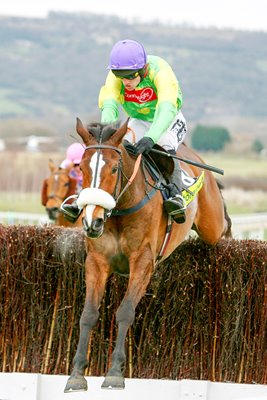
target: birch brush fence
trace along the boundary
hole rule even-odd
[[[126,377],[166,379],[195,379],[267,384],[267,242],[254,240],[223,240],[214,247],[207,246],[197,239],[188,239],[164,262],[158,266],[145,296],[138,306],[136,319],[127,337],[127,356]],[[69,374],[71,364],[78,341],[79,319],[82,311],[85,293],[84,273],[85,247],[82,230],[48,226],[0,226],[0,371],[5,372],[30,372],[46,374]],[[109,280],[100,310],[100,318],[91,336],[88,349],[89,362],[86,375],[103,376],[108,368],[116,331],[115,312],[123,296],[127,279],[114,275]]]

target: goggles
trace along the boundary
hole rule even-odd
[[[121,79],[125,79],[132,80],[139,76],[139,69],[138,71],[122,70],[112,70],[112,72],[117,78]]]

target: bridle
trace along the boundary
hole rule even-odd
[[[97,144],[95,145],[91,145],[86,147],[85,150],[90,149],[94,149],[98,150],[97,152],[96,173],[94,177],[93,178],[93,187],[96,187],[96,180],[97,172],[99,165],[100,154],[100,150],[105,149],[109,149],[115,151],[119,154],[120,157],[118,163],[118,169],[117,178],[114,191],[112,195],[116,203],[118,202],[118,201],[122,196],[131,184],[136,176],[138,170],[140,165],[141,159],[141,155],[138,156],[136,160],[133,173],[131,177],[129,178],[126,176],[123,170],[122,151],[118,148],[114,146],[101,144]],[[119,191],[119,188],[122,176],[127,182],[125,186]]]
[[[60,196],[52,192],[48,197],[47,195],[47,199],[50,199],[57,198],[61,201],[65,199],[65,196]],[[68,173],[66,171],[62,170],[60,171],[54,172],[51,174],[52,176],[65,174],[66,175],[68,176]],[[64,185],[67,187],[71,186],[70,185],[70,182],[68,182]],[[55,182],[53,180],[53,184],[52,189],[54,189]]]

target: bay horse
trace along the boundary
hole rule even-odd
[[[111,125],[91,124],[86,129],[77,117],[76,130],[86,146],[80,166],[83,174],[83,188],[77,200],[78,206],[82,209],[83,227],[87,244],[87,255],[85,263],[86,295],[84,307],[80,320],[80,335],[77,349],[73,362],[73,369],[65,388],[65,392],[88,390],[84,373],[87,362],[87,354],[89,335],[99,316],[99,308],[107,280],[111,273],[116,272],[129,276],[128,285],[125,295],[116,313],[116,320],[118,327],[117,337],[111,360],[111,366],[102,384],[102,388],[124,389],[125,342],[127,332],[134,320],[136,307],[145,293],[156,265],[170,255],[185,239],[192,227],[196,230],[201,239],[211,245],[215,245],[222,237],[231,236],[231,223],[218,184],[210,171],[206,171],[203,186],[186,210],[186,220],[183,224],[171,223],[171,236],[165,241],[169,218],[163,208],[163,197],[150,176],[146,174],[143,167],[138,167],[138,163],[143,156],[133,157],[127,152],[122,142],[127,130],[127,122],[117,129]],[[204,163],[193,150],[182,144],[176,154],[182,157]],[[190,177],[198,177],[204,169],[181,162],[181,166]]]
[[[70,171],[73,166],[72,164],[65,168],[57,167],[53,160],[50,159],[48,163],[49,168],[51,173],[49,177],[44,180],[42,185],[41,198],[42,204],[46,209],[47,214],[50,220],[53,221],[56,226],[73,227],[74,225],[66,219],[60,210],[61,203],[69,196],[77,194],[77,183],[76,179],[70,176]],[[75,226],[81,225],[81,219],[75,222]]]

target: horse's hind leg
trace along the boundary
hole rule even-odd
[[[84,371],[87,364],[87,354],[90,331],[97,321],[99,315],[98,308],[104,293],[105,286],[108,275],[108,269],[105,261],[98,256],[93,257],[92,253],[88,253],[86,261],[86,298],[84,308],[80,320],[80,335],[77,350],[73,361],[74,367],[71,375],[68,380],[64,391],[65,393],[75,391],[83,391],[87,390],[87,382],[84,376]]]
[[[131,271],[127,290],[123,300],[118,309],[116,315],[116,319],[118,326],[118,333],[115,347],[112,356],[112,360],[111,367],[102,385],[102,388],[107,389],[123,389],[125,385],[124,382],[123,370],[126,358],[125,351],[125,341],[128,329],[133,323],[135,315],[135,309],[140,300],[143,296],[151,278],[153,267],[153,258],[148,247],[141,255],[135,256],[135,261],[130,263]]]
[[[225,219],[227,223],[227,227],[224,233],[224,237],[226,238],[230,238],[234,237],[232,235],[232,222],[227,210],[226,204],[224,202],[224,213]]]
[[[198,195],[198,212],[194,223],[195,229],[202,240],[209,244],[215,245],[222,237],[231,237],[231,220],[227,212],[225,204],[218,184],[214,178],[210,173],[206,173],[206,180],[204,185]]]

